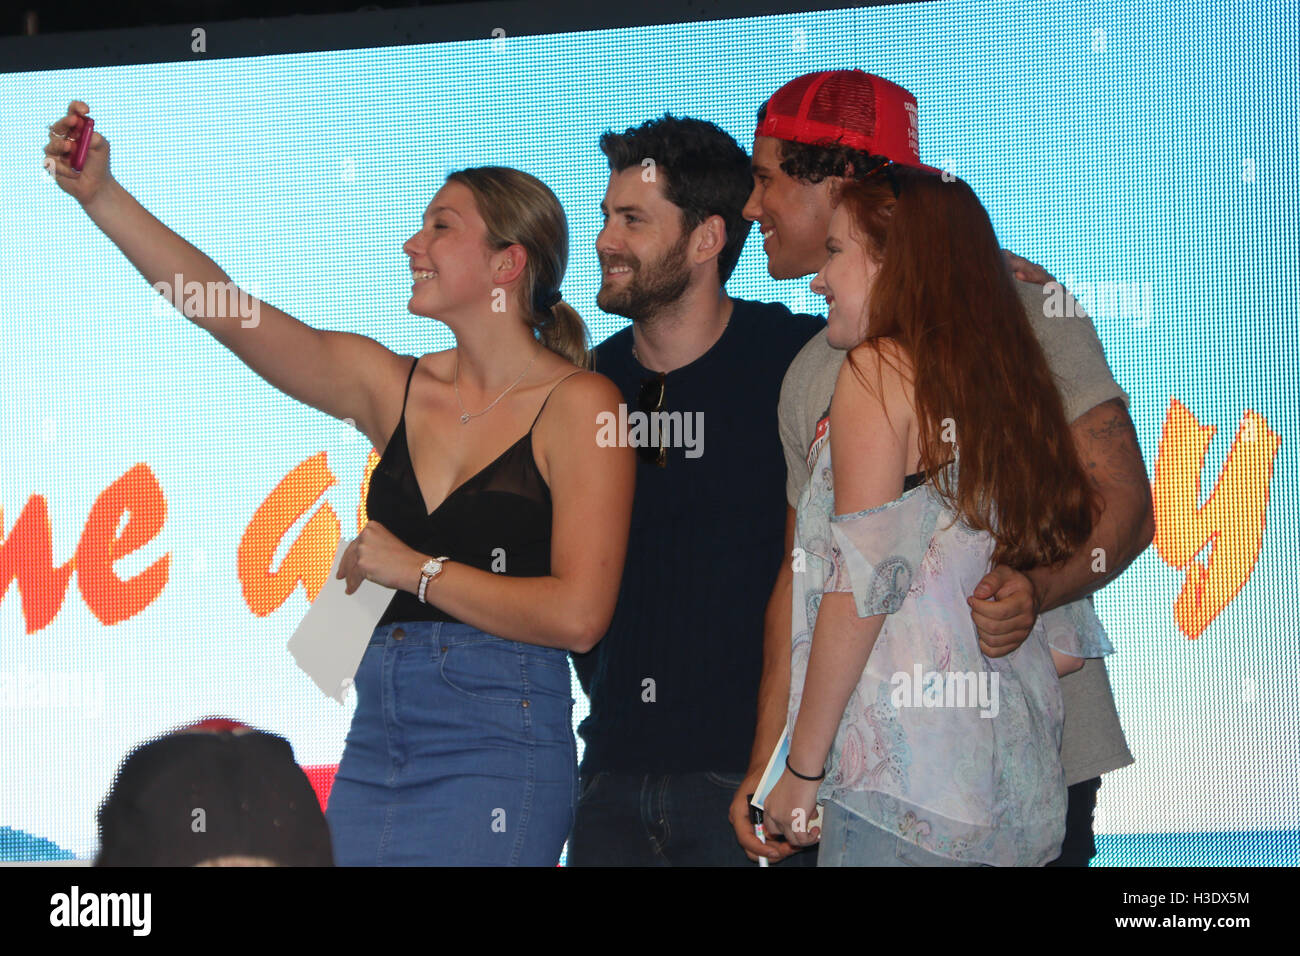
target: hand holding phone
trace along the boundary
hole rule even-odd
[[[74,170],[81,172],[84,166],[86,156],[93,133],[94,120],[84,115],[79,115],[80,123],[68,132],[68,136],[72,143],[72,150],[69,154],[68,159]]]

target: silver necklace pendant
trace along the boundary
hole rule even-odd
[[[521,382],[528,371],[534,363],[537,356],[543,350],[540,346],[534,353],[532,358],[516,380],[490,404],[480,412],[470,413],[466,410],[460,396],[458,383],[459,373],[459,356],[457,351],[454,379],[454,388],[459,406],[461,410],[460,423],[463,425],[468,424],[471,418],[485,414]]]

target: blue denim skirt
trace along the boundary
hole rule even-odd
[[[556,865],[573,823],[577,785],[576,749],[572,726],[572,698],[567,651],[498,638],[465,624],[421,621],[392,623],[376,627],[355,677],[357,704],[326,810],[338,865]]]

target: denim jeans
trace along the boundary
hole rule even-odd
[[[668,774],[634,774],[599,772],[582,775],[574,829],[567,857],[568,866],[756,866],[740,847],[729,819],[730,804],[743,779],[741,773],[699,772]],[[797,853],[778,866],[810,866],[815,857],[807,853]]]
[[[572,824],[577,783],[568,656],[563,650],[501,639],[464,624],[423,621],[391,623],[376,628],[355,677],[357,704],[326,810],[338,865],[556,865]]]
[[[818,866],[926,867],[976,867],[984,865],[974,861],[960,861],[930,853],[905,840],[850,813],[830,801],[823,804],[823,819]]]

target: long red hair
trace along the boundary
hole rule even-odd
[[[867,344],[887,363],[890,359],[878,340],[892,338],[911,358],[921,467],[934,478],[937,490],[971,528],[988,532],[996,539],[993,560],[1021,570],[1063,560],[1081,547],[1090,535],[1097,512],[1094,492],[1079,460],[1050,367],[1028,319],[985,209],[966,182],[902,166],[891,166],[879,173],[842,185],[837,201],[847,205],[854,232],[880,267],[869,295]],[[961,459],[954,489],[942,467],[954,458],[953,437]],[[860,380],[863,373],[851,352],[849,358]]]

